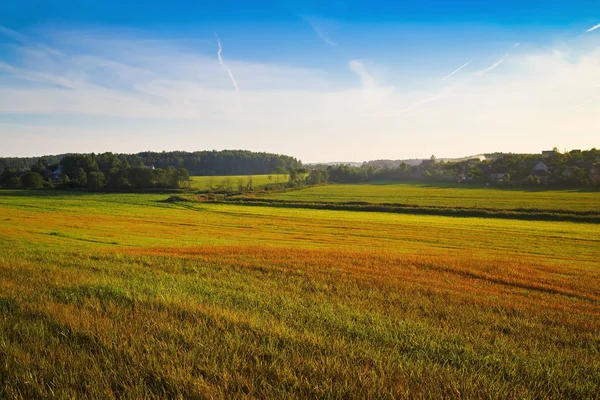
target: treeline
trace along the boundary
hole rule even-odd
[[[420,165],[412,166],[403,163],[396,167],[377,167],[367,162],[360,167],[345,165],[332,166],[316,165],[307,173],[306,182],[310,184],[328,183],[354,183],[378,181],[454,182],[479,183],[512,186],[534,186],[538,185],[553,186],[587,187],[600,185],[600,150],[595,149],[562,153],[555,149],[545,154],[497,154],[494,159],[486,160],[473,159],[456,162],[437,162],[434,156],[429,160],[425,160]]]
[[[0,175],[0,187],[9,188],[84,188],[91,190],[112,189],[124,190],[131,189],[149,189],[153,188],[176,189],[189,187],[190,179],[187,169],[170,166],[164,169],[146,166],[142,163],[132,166],[127,160],[112,153],[96,154],[70,154],[63,156],[59,163],[50,164],[46,158],[39,159],[27,169],[20,169],[5,167]]]
[[[191,175],[254,175],[271,173],[278,167],[286,169],[296,169],[302,166],[301,162],[290,156],[259,152],[255,152],[240,150],[225,150],[223,151],[206,151],[188,152],[182,151],[160,152],[143,152],[135,154],[121,154],[105,153],[115,157],[120,164],[138,167],[147,166],[165,170],[170,167],[187,169]],[[17,170],[21,172],[38,163],[43,159],[46,164],[50,165],[59,164],[66,155],[59,155],[34,158],[0,158],[0,171],[9,168]]]

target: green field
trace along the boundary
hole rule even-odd
[[[275,183],[278,178],[274,173],[271,180],[269,180],[269,175],[243,175],[221,176],[191,176],[192,184],[192,189],[199,190],[207,190],[210,183],[213,187],[224,186],[228,181],[231,185],[236,190],[241,179],[246,185],[250,176],[252,179],[254,188],[259,189],[270,183]],[[284,182],[283,176],[279,176],[280,181]]]
[[[600,224],[532,221],[279,208],[195,202],[166,202],[167,194],[98,194],[50,191],[0,191],[0,398],[416,398],[595,398],[600,391]],[[458,201],[502,204],[514,196],[534,196],[550,209],[597,210],[598,193],[572,192],[506,192],[478,189],[438,189],[414,186],[411,198],[424,202]],[[278,194],[316,199],[317,193],[346,201],[372,196],[380,201],[405,202],[390,190],[410,190],[410,186],[338,185]]]
[[[600,191],[592,191],[579,189],[565,190],[539,190],[486,188],[481,186],[465,185],[433,185],[409,183],[372,183],[368,184],[342,184],[310,187],[303,190],[269,194],[268,198],[292,201],[321,202],[343,202],[400,203],[410,205],[438,207],[455,207],[486,208],[506,210],[523,209],[555,210],[578,211],[591,211],[600,212]]]

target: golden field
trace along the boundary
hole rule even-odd
[[[310,398],[594,398],[600,390],[600,225],[584,223],[531,221],[278,208],[189,202],[167,203],[168,194],[108,194],[2,191],[0,195],[0,398]]]

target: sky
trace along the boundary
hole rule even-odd
[[[557,147],[561,150],[600,148],[600,0],[423,0],[417,1],[339,0],[222,0],[218,1],[106,0],[11,0],[0,2],[0,156],[35,156],[73,152],[119,152],[241,149],[288,154],[307,162],[356,161],[388,159],[460,157],[495,151],[533,153]]]

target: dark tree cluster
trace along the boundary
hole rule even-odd
[[[289,156],[266,153],[237,150],[226,150],[222,151],[208,151],[186,152],[181,151],[167,152],[144,152],[132,155],[121,155],[132,165],[142,164],[155,166],[157,168],[166,168],[170,166],[187,169],[191,175],[206,176],[233,175],[248,175],[271,174],[277,167],[286,168],[301,168],[301,163],[295,158]]]
[[[140,163],[136,165],[132,165],[126,160],[113,153],[105,153],[101,154],[70,154],[63,156],[59,163],[49,164],[47,158],[40,158],[27,170],[19,170],[14,168],[6,167],[0,175],[0,186],[7,188],[83,188],[95,191],[102,189],[149,189],[153,188],[176,189],[189,187],[189,172],[184,168],[176,168],[172,166],[165,168],[157,168]]]
[[[191,175],[247,175],[270,174],[278,167],[287,170],[291,168],[296,169],[302,167],[301,161],[289,156],[260,152],[255,152],[240,150],[224,150],[222,151],[206,151],[188,152],[182,151],[160,152],[143,152],[135,154],[125,154],[107,153],[95,157],[108,157],[123,165],[136,166],[152,166],[158,169],[166,169],[171,166],[177,169],[184,168],[188,170]],[[57,156],[47,156],[39,158],[0,158],[0,171],[7,168],[22,171],[27,170],[42,159],[48,165],[59,164],[65,155]]]

